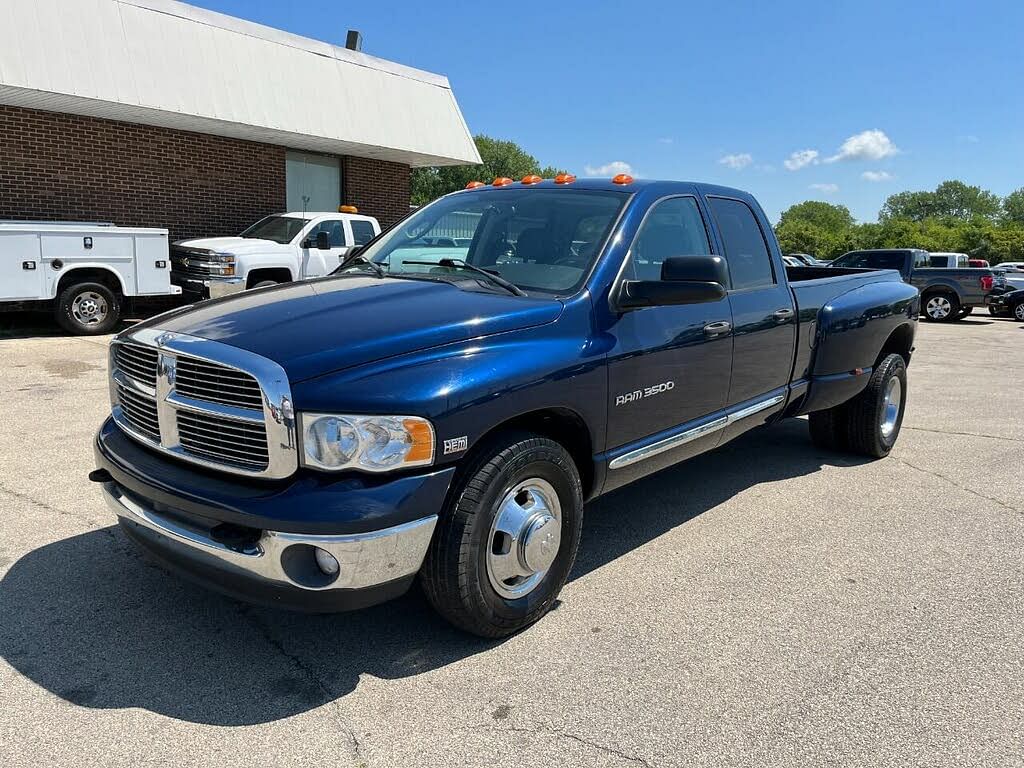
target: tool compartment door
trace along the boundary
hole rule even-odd
[[[36,233],[0,230],[0,301],[30,300],[47,298],[44,287],[44,273],[40,250],[40,239]]]
[[[165,295],[171,293],[169,251],[167,234],[139,234],[135,236],[135,271],[138,295]]]

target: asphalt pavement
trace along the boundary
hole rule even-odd
[[[814,449],[801,419],[757,431],[717,450],[589,504],[577,565],[555,610],[535,626],[501,643],[466,637],[433,615],[418,591],[375,609],[333,616],[309,616],[252,608],[183,583],[140,558],[117,528],[86,475],[93,467],[90,441],[108,410],[105,338],[74,338],[14,323],[0,337],[0,765],[10,768],[49,766],[538,766],[1024,766],[1024,387],[1024,326],[976,315],[959,324],[922,326],[909,376],[909,406],[899,443],[886,460],[868,461]]]

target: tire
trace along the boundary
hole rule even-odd
[[[846,404],[842,404],[827,410],[819,411],[809,414],[809,432],[813,444],[819,448],[830,451],[844,452],[849,449],[849,437],[847,431]]]
[[[866,388],[848,403],[847,425],[849,437],[849,448],[852,452],[876,458],[882,458],[888,455],[899,436],[907,400],[907,385],[906,366],[902,357],[896,354],[889,354],[874,370]]]
[[[1012,313],[1013,318],[1018,321],[1024,322],[1024,301],[1022,301],[1017,303],[1013,306]]]
[[[440,519],[420,574],[424,592],[435,609],[454,626],[481,637],[498,638],[514,634],[541,618],[552,607],[572,568],[582,531],[582,489],[578,469],[567,451],[555,441],[519,431],[483,448],[468,466]],[[502,579],[512,565],[525,573]],[[532,565],[523,563],[530,558],[547,568],[531,571]],[[541,515],[541,509],[558,504],[554,515]],[[517,530],[518,537],[507,536],[502,529]],[[559,527],[550,528],[554,519]]]
[[[250,289],[255,289],[269,287],[274,286],[280,284],[274,280],[263,280],[250,287]]]
[[[998,312],[995,306],[989,305],[988,308],[989,313],[991,316],[998,317],[1003,316],[1004,313]]]
[[[925,320],[931,322],[952,322],[960,319],[960,303],[958,298],[955,294],[942,292],[927,294],[922,301],[922,314]]]
[[[105,285],[93,282],[85,282],[71,285],[64,289],[58,298],[55,307],[55,316],[59,325],[70,333],[78,335],[96,335],[108,333],[114,329],[121,317],[121,304],[118,296]]]

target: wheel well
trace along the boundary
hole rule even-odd
[[[959,303],[959,297],[955,289],[948,286],[936,286],[926,290],[922,295],[922,302],[927,298],[937,295],[948,295],[954,297]]]
[[[118,277],[114,272],[103,268],[90,268],[85,267],[70,270],[61,276],[56,289],[56,295],[58,299],[63,291],[72,284],[95,282],[106,286],[117,295],[123,295],[122,286]]]
[[[280,283],[291,282],[293,278],[289,269],[285,268],[267,268],[253,270],[248,273],[246,286],[249,288],[262,281],[267,280],[273,280]]]
[[[909,365],[911,356],[914,333],[912,325],[904,324],[894,329],[883,345],[881,350],[875,362],[876,368],[886,356],[893,353],[898,354],[904,359],[905,364]]]
[[[580,475],[584,499],[588,498],[594,483],[593,444],[589,429],[583,419],[572,410],[561,408],[534,411],[517,416],[496,426],[483,435],[476,441],[475,446],[481,446],[491,441],[502,432],[520,430],[531,432],[548,438],[560,444],[567,450],[574,462]]]

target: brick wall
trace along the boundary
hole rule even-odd
[[[384,229],[408,214],[410,201],[410,167],[402,164],[349,156],[342,157],[342,184],[344,192],[344,203],[357,206],[360,212],[377,218]]]
[[[127,226],[167,227],[172,240],[186,237],[236,234],[262,216],[282,210],[285,203],[285,151],[282,147],[155,127],[0,105],[0,219],[101,220]]]

